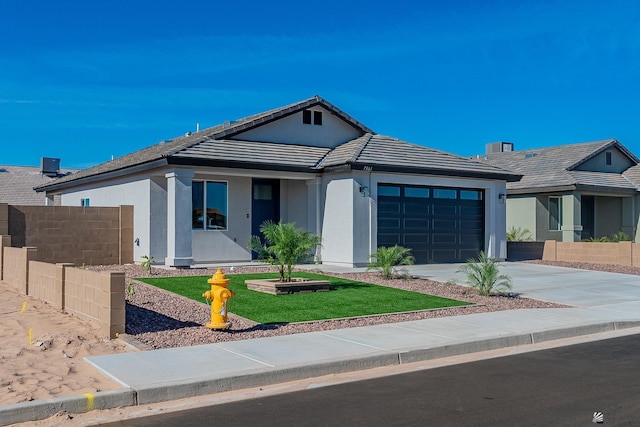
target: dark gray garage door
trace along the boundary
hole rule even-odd
[[[412,253],[418,263],[463,262],[470,258],[475,258],[484,248],[484,190],[455,188],[429,187],[402,185],[378,184],[378,231],[377,235],[378,247],[398,245],[412,249]]]

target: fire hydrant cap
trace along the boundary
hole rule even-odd
[[[216,272],[207,282],[212,285],[216,285],[226,287],[230,281],[230,279],[227,279],[223,272],[222,272],[221,268],[218,268]]]

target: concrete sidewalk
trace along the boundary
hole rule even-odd
[[[319,376],[400,364],[501,348],[517,346],[570,337],[640,326],[640,277],[519,263],[507,263],[504,270],[514,278],[514,290],[525,296],[573,305],[577,308],[517,310],[469,315],[257,339],[180,348],[89,357],[85,359],[104,374],[122,385],[122,389],[93,395],[38,401],[0,407],[0,424],[45,418],[61,410],[73,412],[150,403],[279,383]],[[458,266],[452,265],[411,266],[410,274],[445,281],[453,279]]]

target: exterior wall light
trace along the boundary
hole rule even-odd
[[[366,186],[360,186],[359,189],[359,191],[362,197],[369,197],[369,188]]]
[[[506,203],[507,195],[504,193],[500,193],[499,196],[498,196],[501,203],[504,204]]]

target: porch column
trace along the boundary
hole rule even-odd
[[[188,267],[193,263],[192,252],[192,182],[194,175],[194,171],[187,169],[175,169],[165,174],[167,181],[167,256],[165,259],[165,265],[179,267]]]
[[[564,194],[562,197],[562,224],[561,228],[562,232],[562,242],[580,242],[581,240],[582,227],[581,220],[581,194],[578,192],[574,192],[569,194]]]

